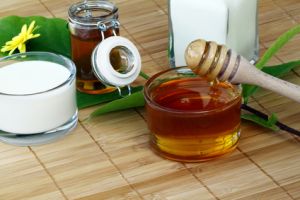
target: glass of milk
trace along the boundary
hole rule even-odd
[[[238,53],[250,61],[256,61],[258,57],[258,51],[259,47],[258,42],[257,11],[257,0],[184,0],[169,0],[169,52],[171,64],[172,67],[181,66],[186,66],[184,58],[184,51],[190,42],[196,39],[204,39],[208,41],[214,41],[220,44],[224,44]]]
[[[70,59],[56,54],[45,52],[29,52],[27,53],[17,54],[0,59],[0,131],[14,135],[24,135],[44,133],[50,134],[63,131],[66,132],[71,130],[77,125],[77,109],[76,98],[75,79],[76,69],[74,64]]]

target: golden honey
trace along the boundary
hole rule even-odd
[[[73,4],[69,9],[69,27],[71,39],[71,43],[72,59],[76,65],[77,70],[76,79],[76,86],[79,91],[90,94],[101,94],[110,92],[116,89],[114,87],[110,87],[102,83],[94,74],[91,60],[92,52],[99,43],[107,38],[115,35],[119,35],[119,29],[111,25],[118,21],[118,8],[110,2],[101,0],[97,0],[95,1],[86,1]],[[103,31],[100,28],[101,23],[107,26],[107,30]]]
[[[174,160],[188,162],[194,162],[206,160],[221,156],[235,149],[239,140],[240,132],[240,107],[241,103],[240,88],[227,82],[208,82],[205,78],[186,76],[175,74],[176,70],[168,70],[168,71],[154,77],[146,84],[145,90],[147,117],[147,122],[150,132],[151,130],[150,139],[151,145],[156,152],[165,157]]]
[[[77,76],[76,85],[78,90],[85,93],[94,94],[98,94],[107,93],[116,89],[112,87],[109,87],[101,83],[96,77],[92,69],[91,59],[91,55],[94,49],[99,43],[102,39],[100,31],[97,29],[85,30],[81,30],[77,28],[71,36],[72,52],[72,58],[75,63],[77,67]],[[105,38],[112,36],[113,34],[112,29],[105,32]]]

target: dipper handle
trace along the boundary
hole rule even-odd
[[[300,103],[300,86],[296,85],[275,77],[267,74],[257,69],[254,65],[250,64],[247,60],[230,49],[223,45],[219,45],[214,42],[208,42],[204,40],[196,40],[189,44],[186,50],[185,55],[186,62],[189,68],[193,69],[193,72],[199,75],[204,76],[211,80],[217,78],[221,81],[228,81],[234,83],[244,83],[249,84],[256,85],[275,92],[294,100],[295,101]]]

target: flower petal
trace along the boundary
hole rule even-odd
[[[19,35],[21,36],[22,35],[26,35],[27,31],[27,24],[24,24],[21,29],[21,31]]]
[[[12,46],[4,46],[1,48],[1,52],[4,52],[12,50],[14,47]]]
[[[16,48],[12,49],[9,53],[8,55],[12,55],[12,53],[16,50],[17,46]]]
[[[30,25],[29,26],[28,30],[27,31],[28,34],[32,33],[34,28],[35,22],[36,21],[32,21]]]
[[[4,52],[8,51],[8,50],[7,46],[3,46],[1,49],[1,52]]]
[[[20,41],[22,39],[19,35],[14,37],[13,36],[12,40],[7,42],[8,43],[18,41]]]
[[[27,39],[27,40],[39,37],[41,35],[39,34],[33,34],[35,35],[31,34],[30,34]]]
[[[19,45],[18,48],[19,52],[21,53],[25,53],[26,51],[26,47],[25,43],[23,43]]]

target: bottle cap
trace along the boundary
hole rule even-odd
[[[141,68],[141,58],[138,50],[132,42],[126,38],[119,36],[112,36],[107,38],[98,44],[94,50],[92,56],[92,64],[94,73],[99,80],[108,85],[118,87],[128,86],[130,84],[137,78],[140,72]]]

